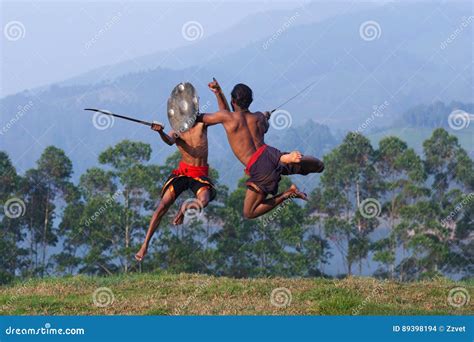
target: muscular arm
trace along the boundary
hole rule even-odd
[[[226,98],[224,94],[220,88],[219,91],[215,93],[218,105],[219,111],[224,111],[222,110],[230,111],[230,108]]]
[[[172,129],[167,135],[163,130],[164,126],[161,124],[157,123],[153,123],[151,127],[151,129],[159,133],[160,136],[163,141],[167,144],[171,146],[172,145],[176,142],[176,135],[174,131]]]
[[[158,132],[162,140],[167,144],[171,146],[172,145],[176,142],[176,140],[175,135],[176,135],[174,131],[171,131],[167,134],[161,130],[161,131]]]
[[[209,89],[213,92],[216,96],[217,101],[219,110],[221,111],[225,110],[230,111],[230,108],[226,98],[219,84],[215,78],[213,78],[213,81],[208,84]]]
[[[207,125],[223,124],[225,122],[230,119],[229,112],[225,110],[224,111],[220,111],[213,113],[204,113],[198,116],[196,121],[205,123]]]

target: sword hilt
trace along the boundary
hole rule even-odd
[[[156,121],[152,121],[152,125],[151,128],[153,128],[153,125],[157,125],[161,126],[163,130],[165,129],[165,125],[163,123]]]

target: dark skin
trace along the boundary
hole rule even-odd
[[[217,112],[212,114],[203,114],[200,118],[201,121],[209,125],[219,124],[223,125],[227,135],[229,143],[235,155],[243,165],[247,165],[251,157],[256,151],[260,147],[264,144],[264,135],[268,131],[270,114],[269,112],[251,112],[246,108],[242,108],[232,99],[232,105],[235,111],[230,111],[229,108],[221,109]],[[307,195],[302,192],[293,184],[285,191],[271,198],[267,198],[267,194],[263,193],[256,184],[250,184],[251,189],[247,189],[244,201],[243,216],[250,219],[258,217],[268,212],[289,198],[300,198],[307,201]],[[300,163],[307,173],[317,172],[322,172],[322,162],[316,158],[309,156],[303,156],[298,150],[293,152],[280,156],[280,162],[285,163]],[[214,79],[215,86],[221,97],[225,98],[216,80]]]
[[[207,166],[208,152],[207,125],[200,123],[196,123],[192,128],[185,132],[178,134],[172,130],[165,134],[163,125],[159,124],[153,124],[151,128],[160,134],[161,139],[168,145],[176,145],[181,154],[181,161],[187,164],[195,166]],[[152,216],[146,235],[145,240],[140,249],[135,256],[137,261],[141,261],[146,254],[152,237],[162,219],[176,199],[175,193],[168,187]],[[203,187],[197,194],[196,199],[198,205],[204,208],[209,204],[211,192],[209,187]],[[186,210],[195,203],[191,202],[184,202],[173,220],[173,224],[177,225],[182,224]]]

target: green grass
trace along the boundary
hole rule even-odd
[[[331,315],[469,315],[474,313],[472,301],[459,308],[452,307],[447,300],[449,291],[455,287],[463,287],[472,295],[474,287],[474,282],[455,282],[445,279],[412,283],[384,282],[369,278],[352,277],[340,280],[316,278],[312,279],[263,278],[257,279],[237,279],[191,274],[179,274],[160,273],[156,274],[136,274],[107,277],[97,277],[79,276],[59,278],[37,279],[0,287],[0,313],[6,315],[132,315]],[[271,301],[271,292],[277,288],[287,288],[291,294],[291,303],[283,307],[274,306]],[[113,293],[114,301],[103,307],[94,304],[93,294],[99,287],[107,287]]]

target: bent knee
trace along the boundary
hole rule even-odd
[[[208,205],[210,201],[208,196],[199,196],[197,199],[198,205],[202,207],[203,208],[207,207],[207,205]]]
[[[199,203],[202,208],[208,207],[206,206],[209,204],[209,200],[207,199],[199,199]]]
[[[245,210],[244,208],[243,213],[243,217],[246,219],[252,219],[256,217],[255,213],[250,210]]]
[[[199,189],[196,194],[196,198],[200,203],[203,207],[205,207],[209,204],[211,195],[211,191],[209,187],[203,187]]]

